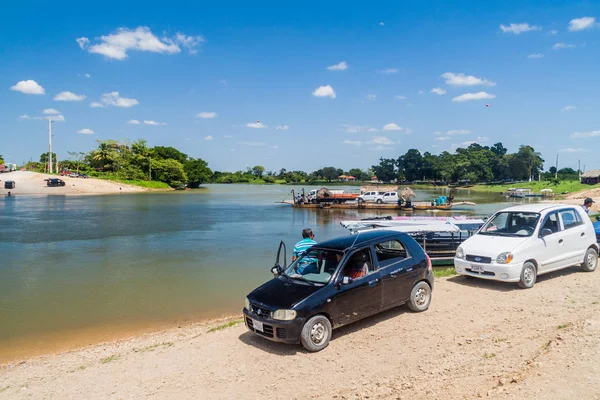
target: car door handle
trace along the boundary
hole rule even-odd
[[[563,242],[563,239],[561,239],[557,242],[560,244],[564,243]]]
[[[581,237],[584,237],[585,236],[585,232],[582,232],[581,235]]]
[[[371,288],[372,287],[376,286],[379,281],[379,279],[376,279],[369,281],[368,284]]]
[[[397,277],[397,273],[398,274],[403,270],[401,269],[394,271],[390,273],[390,276],[393,278]]]

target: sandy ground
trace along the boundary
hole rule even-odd
[[[336,330],[328,348],[318,353],[307,353],[299,346],[272,343],[247,331],[243,324],[208,333],[210,325],[198,324],[54,355],[43,356],[0,367],[0,399],[262,399],[266,398],[289,399],[466,399],[481,398],[558,399],[600,399],[600,272],[586,273],[574,267],[541,277],[533,289],[521,290],[515,285],[457,277],[437,279],[431,308],[425,313],[415,314],[401,307]]]
[[[5,196],[9,190],[13,195],[74,195],[97,194],[108,194],[125,193],[144,192],[144,188],[116,183],[92,178],[87,179],[53,176],[47,174],[25,171],[15,171],[15,172],[0,174],[0,196]],[[59,178],[65,181],[65,187],[48,187],[44,179],[52,177]],[[15,182],[16,188],[10,190],[4,189],[4,181],[11,180]]]

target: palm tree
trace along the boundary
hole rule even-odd
[[[93,159],[97,161],[103,161],[104,167],[114,160],[115,156],[112,144],[105,142],[101,142],[98,147],[98,149],[94,152]]]

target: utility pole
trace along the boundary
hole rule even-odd
[[[558,159],[559,155],[557,153],[556,159],[556,163],[555,170],[556,168],[555,175],[555,179],[557,179],[558,165]]]
[[[149,179],[151,182],[151,157],[149,157]]]
[[[52,121],[51,117],[48,117],[49,125],[49,140],[48,169],[48,173],[52,174],[53,173],[52,152]]]
[[[580,183],[581,183],[581,163],[579,159],[578,161],[578,175]]]

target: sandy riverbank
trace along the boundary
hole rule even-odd
[[[0,399],[94,399],[117,398],[238,399],[272,398],[291,399],[368,398],[372,399],[427,398],[461,399],[477,397],[535,399],[592,399],[600,395],[600,303],[599,298],[600,272],[586,273],[574,268],[541,277],[533,290],[520,290],[516,286],[459,277],[437,279],[432,307],[426,313],[414,314],[401,307],[335,331],[330,346],[320,353],[307,353],[301,347],[272,343],[247,331],[243,323],[213,333],[208,330],[221,323],[196,324],[59,354],[33,358],[0,367]]]
[[[17,171],[9,173],[0,174],[0,196],[6,195],[9,190],[4,189],[4,182],[10,180],[16,182],[16,188],[9,191],[15,196],[22,195],[91,195],[144,192],[146,189],[139,187],[117,183],[109,181],[91,178],[85,179],[79,178],[61,177],[40,173],[25,171]],[[59,178],[65,181],[65,187],[48,187],[45,178]]]

